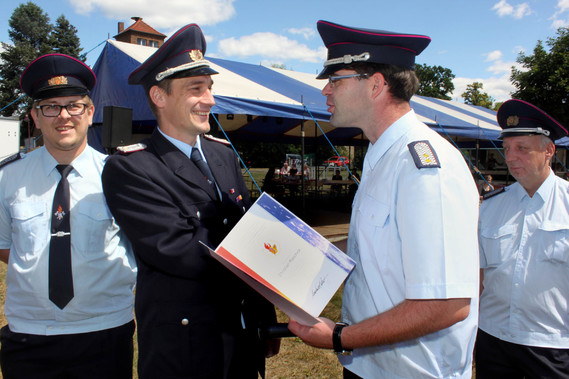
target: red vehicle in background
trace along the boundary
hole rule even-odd
[[[344,165],[348,166],[350,162],[348,158],[344,156],[333,156],[328,159],[329,160],[324,161],[324,164],[330,166],[334,166],[338,167]]]

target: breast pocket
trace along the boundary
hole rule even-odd
[[[13,242],[17,252],[27,255],[43,249],[48,242],[50,217],[47,214],[47,207],[46,203],[40,202],[15,203],[11,208],[11,212],[13,223],[12,230]]]
[[[565,263],[569,262],[569,225],[561,224],[556,224],[545,220],[539,228],[539,235],[537,239],[538,243],[538,251],[537,251],[539,260],[544,261],[550,261],[560,263]]]
[[[84,200],[77,203],[72,213],[76,213],[77,224],[72,226],[72,244],[78,247],[81,251],[88,252],[103,252],[106,243],[107,231],[112,232],[112,228],[118,231],[118,227],[113,224],[113,219],[111,214],[107,207],[103,203],[84,201]]]
[[[486,267],[495,267],[507,260],[509,256],[513,255],[514,251],[515,229],[516,231],[515,225],[505,225],[500,227],[488,227],[480,230],[480,246],[482,249],[486,262]]]

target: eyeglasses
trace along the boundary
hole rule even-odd
[[[34,108],[40,109],[43,116],[48,117],[58,117],[60,114],[62,109],[65,108],[67,112],[70,116],[77,116],[82,115],[85,111],[88,105],[83,103],[72,103],[67,105],[51,104],[39,105]]]
[[[365,79],[369,78],[369,74],[349,74],[347,75],[343,75],[329,76],[328,79],[330,88],[334,88],[336,82],[342,79],[351,78],[357,78],[361,79],[361,78]]]

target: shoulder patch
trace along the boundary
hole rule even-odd
[[[440,168],[441,166],[438,160],[436,153],[429,142],[425,140],[426,141],[417,141],[409,143],[408,147],[415,163],[418,169],[427,168]]]
[[[1,168],[9,164],[22,158],[22,154],[21,153],[17,153],[8,157],[1,161],[0,162],[0,168]]]
[[[497,189],[483,195],[483,200],[486,200],[499,194],[505,192],[505,187],[500,187],[502,188]]]
[[[121,153],[122,154],[128,154],[134,152],[143,150],[147,148],[146,144],[141,143],[137,143],[137,144],[122,146],[117,147],[117,151]]]
[[[230,144],[230,142],[229,141],[225,139],[219,138],[206,134],[204,134],[203,137],[209,140],[221,143],[229,146]]]

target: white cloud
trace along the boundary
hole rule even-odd
[[[492,7],[492,10],[495,10],[499,17],[510,16],[516,19],[520,19],[531,14],[532,12],[530,7],[528,3],[523,3],[515,6],[510,4],[505,0],[501,0]]]
[[[511,93],[515,91],[515,87],[510,83],[509,73],[501,76],[497,76],[486,78],[472,78],[456,77],[453,81],[455,88],[453,92],[453,100],[464,101],[464,99],[460,96],[466,91],[467,85],[478,82],[483,84],[482,92],[486,93],[493,98],[495,102],[502,102],[511,98]]]
[[[305,45],[281,35],[269,32],[260,32],[238,38],[232,37],[218,41],[218,51],[222,54],[228,56],[245,57],[258,55],[267,60],[297,60],[305,62],[322,62],[326,56],[326,51],[325,47],[320,47],[314,51]]]
[[[501,51],[497,50],[496,50],[489,53],[483,54],[487,56],[486,61],[493,61],[498,60],[502,58],[503,54]]]
[[[168,28],[173,29],[178,28],[189,23],[196,23],[200,25],[212,25],[230,19],[235,15],[234,0],[170,0],[163,6],[159,6],[157,0],[68,0],[76,12],[82,14],[89,14],[96,8],[102,12],[108,19],[128,19],[133,16],[143,17],[144,21],[156,28]]]
[[[552,28],[557,29],[563,27],[569,27],[569,17],[567,17],[567,13],[569,13],[569,0],[558,0],[556,7],[557,10],[551,18],[552,22]]]
[[[307,27],[303,28],[291,28],[287,30],[289,33],[302,35],[306,40],[313,38],[316,34],[315,30],[312,28]]]

